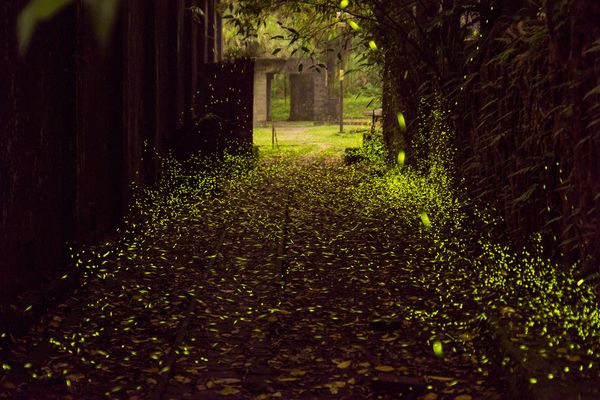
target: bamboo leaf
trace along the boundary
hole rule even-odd
[[[28,48],[36,28],[39,23],[49,19],[57,14],[67,6],[73,2],[73,0],[31,0],[19,15],[17,23],[17,34],[19,42],[19,51],[23,54]]]
[[[117,11],[120,4],[120,0],[85,0],[85,4],[89,8],[92,21],[97,36],[102,46],[106,46],[112,32],[116,18]]]
[[[595,94],[600,94],[600,85],[598,85],[584,95],[583,100],[585,100],[589,97]]]
[[[525,202],[530,199],[537,189],[539,185],[535,183],[529,187],[523,194],[513,201],[516,204],[524,202]]]

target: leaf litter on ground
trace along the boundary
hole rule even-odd
[[[247,398],[261,398],[278,393],[284,398],[318,397],[328,394],[343,398],[384,398],[399,390],[422,390],[448,399],[468,393],[475,398],[497,398],[479,338],[477,319],[481,313],[463,279],[441,265],[449,254],[434,251],[445,239],[442,230],[446,221],[427,208],[435,229],[422,230],[418,216],[425,204],[423,194],[416,193],[413,203],[400,204],[381,192],[384,179],[375,180],[367,168],[342,166],[338,161],[315,161],[305,158],[300,162],[290,159],[265,159],[258,168],[219,182],[219,193],[213,194],[216,181],[202,178],[164,198],[158,190],[138,204],[139,215],[131,232],[125,232],[115,241],[82,250],[75,261],[84,270],[82,287],[65,303],[51,313],[16,345],[12,364],[33,365],[1,380],[4,388],[22,395],[49,393],[86,397],[101,395],[150,397],[164,374],[170,375],[164,398],[180,398],[182,394],[210,393]],[[281,288],[282,273],[274,267],[284,223],[287,229],[285,290]],[[178,329],[186,319],[189,302],[195,302],[195,311],[179,347],[171,350]],[[383,330],[373,328],[377,321],[402,321]],[[213,246],[225,228],[222,250],[215,254]],[[172,350],[177,357],[173,366],[166,363]],[[210,190],[197,190],[202,181]],[[290,193],[287,203],[281,193]],[[290,221],[284,220],[286,206]]]

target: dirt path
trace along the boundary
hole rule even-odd
[[[398,398],[409,399],[492,399],[499,398],[475,347],[485,346],[478,333],[459,324],[469,316],[444,311],[444,300],[423,284],[428,274],[435,273],[435,264],[419,258],[422,242],[411,227],[398,222],[391,214],[368,209],[368,173],[331,162],[270,162],[249,177],[231,182],[217,198],[167,211],[145,227],[143,235],[104,258],[106,262],[88,280],[85,287],[20,342],[11,374],[1,382],[9,398],[80,398],[167,399],[319,399],[326,398],[355,399]],[[440,327],[425,317],[438,311],[447,312],[448,324]]]

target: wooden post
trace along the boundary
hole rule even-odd
[[[340,112],[339,116],[340,132],[338,133],[344,133],[343,111],[344,111],[343,103],[344,95],[343,85],[344,77],[344,72],[343,68],[340,68],[339,72],[340,74],[339,79],[340,89],[339,94]],[[343,64],[341,64],[341,67],[343,67]]]
[[[272,123],[272,146],[273,150],[277,145],[277,149],[279,149],[276,133],[276,131],[275,126],[273,121]]]

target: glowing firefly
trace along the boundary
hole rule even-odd
[[[397,118],[400,128],[402,132],[406,132],[406,126],[405,119],[402,113],[401,112],[397,112]]]

